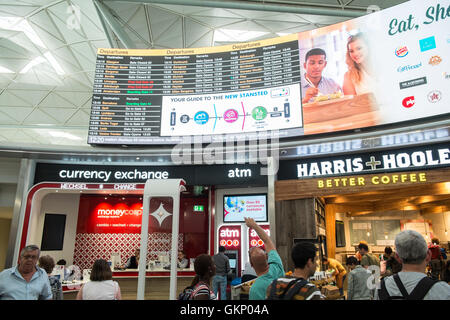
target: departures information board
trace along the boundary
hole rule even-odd
[[[139,145],[183,142],[185,136],[201,136],[212,141],[223,141],[226,135],[247,140],[258,137],[258,133],[278,132],[278,136],[285,137],[303,134],[300,83],[301,74],[298,42],[298,38],[295,34],[288,36],[254,42],[219,47],[145,50],[135,49],[98,49],[88,140],[89,144],[110,144]]]

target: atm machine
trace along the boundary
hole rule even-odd
[[[248,251],[251,247],[259,246],[264,247],[264,243],[257,235],[255,231],[248,228],[245,223],[244,217],[251,217],[269,234],[269,227],[267,209],[267,194],[251,194],[229,195],[224,195],[223,199],[224,203],[224,209],[222,223],[218,226],[217,233],[217,246],[224,246],[226,249],[225,255],[230,259],[230,266],[232,270],[232,279],[242,276],[242,272],[247,262],[249,262]]]
[[[224,254],[229,258],[229,262],[231,271],[231,279],[233,279],[239,277],[240,271],[239,269],[238,271],[238,266],[240,265],[239,260],[239,250],[226,250]]]

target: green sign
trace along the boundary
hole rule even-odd
[[[204,210],[204,206],[202,205],[194,205],[194,212],[203,212]]]

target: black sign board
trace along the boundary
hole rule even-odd
[[[301,159],[281,161],[278,173],[278,180],[284,180],[314,178],[329,176],[337,176],[363,174],[382,172],[422,170],[428,168],[433,168],[450,166],[450,142],[445,143],[392,150],[378,151],[374,152],[335,156],[335,157]]]
[[[149,179],[162,179],[181,178],[185,180],[188,185],[267,185],[267,176],[260,174],[261,166],[256,164],[217,165],[167,166],[120,166],[82,165],[38,163],[36,169],[34,183],[47,182],[72,182],[95,183],[144,183]]]

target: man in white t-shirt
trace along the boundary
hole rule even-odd
[[[428,249],[427,243],[421,234],[412,230],[405,230],[397,235],[395,241],[396,253],[403,264],[402,271],[395,275],[382,279],[381,288],[376,293],[376,299],[380,300],[400,298],[404,298],[430,300],[450,300],[450,286],[443,281],[435,281],[427,277],[425,273],[426,266],[431,258],[431,253]]]

